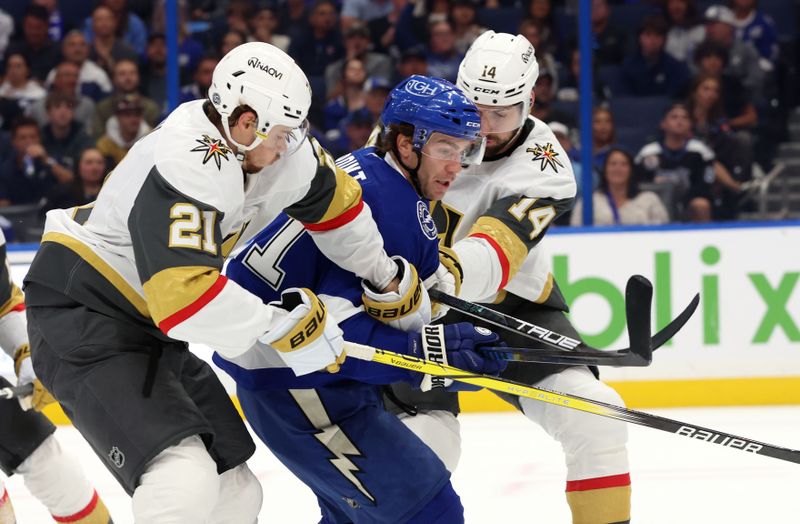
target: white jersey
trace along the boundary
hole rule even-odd
[[[86,206],[48,212],[41,247],[25,280],[42,284],[95,310],[137,322],[157,336],[207,344],[234,355],[246,350],[272,326],[274,309],[221,274],[222,265],[250,221],[268,221],[283,209],[311,231],[325,254],[349,270],[380,283],[389,282],[397,268],[382,250],[383,244],[368,208],[362,202],[360,185],[335,167],[331,158],[312,138],[303,143],[299,150],[259,173],[244,175],[240,164],[216,127],[206,118],[201,100],[180,105],[157,129],[138,141],[107,179],[96,201]]]
[[[552,132],[543,122],[531,116],[527,120],[513,147],[498,158],[484,161],[479,165],[467,167],[456,179],[441,202],[432,211],[442,242],[456,250],[462,267],[464,280],[461,290],[461,297],[471,301],[490,301],[502,289],[531,301],[540,302],[547,300],[552,286],[551,263],[539,243],[548,227],[557,216],[572,207],[576,193],[576,185],[570,160]]]

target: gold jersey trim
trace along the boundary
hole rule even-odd
[[[148,281],[143,284],[144,292],[154,321],[158,326],[165,319],[192,304],[206,292],[219,278],[219,270],[208,266],[183,266],[167,268],[153,275]]]
[[[487,216],[481,216],[476,222],[469,231],[468,236],[479,234],[485,235],[493,239],[500,247],[503,251],[508,261],[509,267],[509,271],[508,280],[510,281],[520,268],[528,253],[527,245],[516,235],[513,230],[500,220],[496,218]]]

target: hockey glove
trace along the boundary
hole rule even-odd
[[[27,411],[32,408],[36,411],[41,411],[48,405],[57,401],[52,396],[36,377],[32,365],[30,347],[27,343],[16,349],[14,354],[15,370],[18,385],[24,385],[32,383],[34,388],[33,393],[28,396],[19,398],[19,402],[23,410]]]
[[[333,373],[338,371],[346,356],[343,347],[343,334],[334,318],[327,314],[326,308],[316,295],[306,288],[289,288],[282,293],[281,300],[268,303],[280,310],[275,313],[281,315],[275,326],[258,339],[262,342],[269,345],[276,350],[284,362],[298,376],[323,370]]]
[[[429,279],[427,288],[434,288],[442,292],[452,296],[459,296],[461,285],[463,281],[463,274],[461,265],[458,256],[455,251],[441,244],[439,245],[439,254],[440,264],[433,276]],[[441,303],[432,301],[432,316],[434,320],[441,318],[446,314],[449,308]]]
[[[404,331],[419,331],[423,326],[431,321],[431,305],[427,291],[420,281],[415,267],[399,256],[391,257],[397,264],[399,269],[398,274],[400,281],[398,292],[378,293],[368,282],[362,281],[363,294],[362,299],[366,313],[372,317],[397,329]]]
[[[464,322],[455,324],[423,326],[421,333],[409,333],[409,354],[417,357],[479,374],[497,375],[505,369],[507,362],[483,357],[477,351],[483,346],[505,346],[496,333],[484,328],[476,327],[469,323]],[[418,386],[423,391],[439,388],[445,388],[449,391],[476,391],[482,388],[444,378],[423,374]]]

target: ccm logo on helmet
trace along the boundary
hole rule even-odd
[[[283,78],[283,73],[280,72],[275,68],[266,64],[261,63],[257,57],[252,57],[248,59],[248,65],[254,68],[260,69],[269,75],[279,80]]]
[[[500,93],[500,91],[495,89],[485,88],[479,86],[475,86],[474,89],[477,92],[485,93],[486,94],[495,95]]]
[[[436,87],[429,84],[425,82],[418,80],[412,79],[406,84],[405,89],[408,92],[415,95],[420,95],[431,96],[435,95],[438,91]]]

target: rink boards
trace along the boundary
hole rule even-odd
[[[655,352],[653,365],[646,368],[602,368],[602,377],[620,391],[630,407],[660,407],[783,404],[800,404],[800,226],[800,222],[777,223],[700,227],[552,229],[542,245],[548,252],[541,254],[552,259],[554,276],[571,307],[573,322],[590,345],[612,349],[628,346],[624,318],[624,285],[631,274],[642,274],[654,283],[653,329],[663,326],[685,306],[696,292],[702,297],[696,314],[670,344]],[[490,393],[462,394],[464,411],[493,411],[511,409]],[[13,278],[20,282],[37,246],[8,246]],[[207,358],[211,351],[199,346],[195,352]],[[224,377],[225,385],[233,392],[232,384]]]

